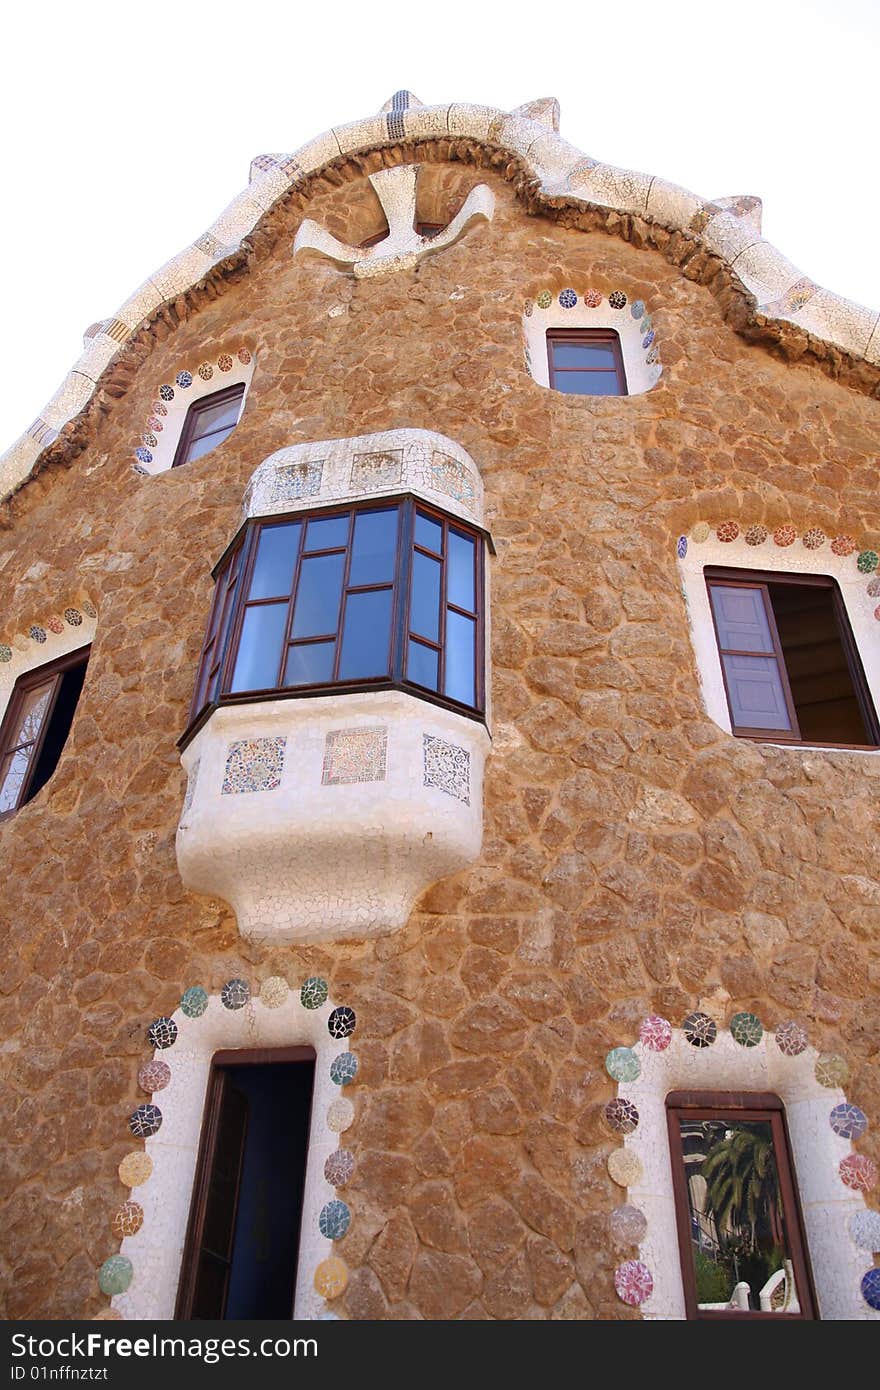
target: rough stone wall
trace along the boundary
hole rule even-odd
[[[854,1073],[848,1094],[870,1114],[880,1115],[877,911],[877,758],[755,745],[726,736],[704,716],[674,557],[674,538],[699,518],[818,526],[877,544],[876,402],[735,336],[711,295],[650,250],[527,215],[501,177],[452,165],[430,170],[422,216],[453,208],[480,177],[498,194],[496,218],[413,272],[357,283],[322,260],[289,258],[301,209],[292,203],[220,297],[160,317],[138,345],[140,371],[112,370],[90,419],[87,447],[69,468],[50,467],[15,498],[0,538],[0,612],[7,637],[84,588],[99,609],[98,632],[77,719],[58,772],[39,796],[0,829],[6,947],[0,967],[4,1160],[3,1316],[77,1317],[98,1312],[97,1267],[118,1248],[109,1220],[125,1195],[117,1179],[149,1021],[173,1009],[186,985],[321,973],[358,1014],[357,1120],[344,1139],[359,1161],[346,1195],[355,1219],[339,1251],[354,1272],[343,1305],[351,1317],[632,1317],[614,1295],[607,1215],[621,1199],[604,1166],[613,1142],[601,1114],[614,1089],[602,1066],[607,1048],[634,1039],[640,1017],[653,1010],[677,1022],[703,998],[755,1011],[767,1027],[792,1014],[807,1023],[816,1046],[846,1053]],[[485,845],[479,864],[428,891],[404,931],[368,946],[265,950],[244,945],[226,906],[185,892],[176,873],[174,835],[184,790],[174,741],[183,729],[211,593],[210,569],[233,532],[245,483],[256,464],[283,445],[401,426],[431,428],[456,438],[481,466],[498,554],[491,566],[495,751],[487,766]],[[522,366],[523,299],[568,285],[644,298],[654,321],[666,375],[651,394],[625,399],[569,398],[537,387]],[[158,384],[245,344],[258,360],[244,419],[224,446],[195,464],[151,479],[135,475],[131,458]],[[366,182],[327,183],[313,194],[307,213],[353,242],[380,229],[376,201]],[[875,1128],[859,1146],[879,1157]]]

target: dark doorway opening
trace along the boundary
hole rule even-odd
[[[270,1050],[220,1052],[213,1057],[175,1315],[177,1319],[291,1319],[293,1307],[316,1056],[311,1047]]]

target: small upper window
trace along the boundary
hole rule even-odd
[[[183,430],[171,467],[177,467],[201,457],[215,448],[229,436],[237,425],[241,412],[245,389],[245,383],[240,383],[196,400],[188,409]]]
[[[85,647],[23,675],[15,684],[7,711],[0,727],[0,819],[8,816],[36,795],[54,773],[70,730],[75,710],[83,685],[90,649]]]
[[[738,736],[776,741],[875,748],[880,740],[877,719],[837,585],[830,577],[756,572],[707,568],[705,572],[733,731]]]
[[[552,389],[568,394],[619,396],[628,394],[619,337],[616,331],[609,329],[551,329],[546,332],[549,364],[549,383]]]

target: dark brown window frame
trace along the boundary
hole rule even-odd
[[[553,328],[546,331],[549,378],[550,389],[559,389],[556,383],[556,375],[577,371],[582,372],[607,372],[612,369],[616,374],[620,389],[616,395],[625,396],[629,395],[620,338],[616,330],[601,328]],[[557,368],[554,363],[553,343],[588,342],[603,343],[611,346],[614,358],[614,368],[593,368],[589,367],[567,368]],[[589,393],[565,393],[569,394],[591,394]]]
[[[206,1214],[211,1175],[210,1158],[213,1152],[222,1101],[224,1068],[245,1065],[271,1065],[289,1062],[316,1062],[316,1050],[308,1045],[273,1048],[218,1050],[211,1058],[188,1220],[179,1277],[174,1320],[190,1320],[196,1287],[196,1276]],[[308,1130],[311,1135],[311,1113]]]
[[[208,394],[192,402],[188,408],[180,438],[177,445],[171,467],[176,468],[189,462],[188,451],[195,439],[209,436],[197,436],[196,432],[200,415],[206,411],[236,399],[243,400],[246,387],[245,383],[237,383]],[[218,447],[233,430],[223,427],[226,431],[223,440],[218,441]],[[241,411],[239,409],[239,418],[234,429],[240,421]]]
[[[771,1092],[675,1091],[666,1096],[666,1111],[677,1230],[687,1318],[693,1320],[813,1320],[819,1318],[818,1305],[804,1234],[804,1223],[783,1101]],[[682,1117],[691,1120],[722,1119],[730,1114],[740,1121],[770,1122],[782,1194],[786,1233],[790,1246],[800,1313],[776,1312],[708,1310],[698,1308],[684,1158],[678,1119]]]
[[[13,751],[10,732],[16,726],[26,695],[51,681],[52,689],[48,706],[37,737],[33,744],[27,771],[19,791],[15,806],[5,811],[0,811],[0,822],[16,814],[29,799],[29,792],[56,706],[64,674],[70,669],[88,662],[91,644],[86,645],[22,674],[16,681],[0,727],[0,773],[7,754]]]
[[[713,604],[709,593],[709,606],[733,735],[755,741],[792,744],[796,746],[836,748],[868,751],[880,747],[880,725],[841,592],[833,576],[794,573],[785,571],[749,570],[719,566],[705,566],[703,575],[709,592],[714,585],[758,589],[762,592],[765,612],[773,644],[773,650],[792,728],[788,730],[769,730],[737,725],[722,655],[739,654],[731,649],[722,648]],[[771,584],[821,588],[831,591],[834,614],[855,697],[867,732],[874,740],[869,743],[819,742],[802,739],[784,655],[778,634],[772,600],[767,587]],[[742,655],[772,655],[768,653],[746,652]]]
[[[213,570],[216,586],[198,669],[188,725],[177,744],[184,749],[218,706],[396,688],[485,724],[485,550],[493,551],[491,537],[485,529],[444,511],[409,492],[377,496],[247,520]],[[390,584],[369,587],[392,588],[390,676],[385,676],[236,692],[229,691],[247,603],[241,596],[248,594],[261,529],[282,523],[304,522],[397,506],[401,509],[394,574]],[[409,609],[413,555],[421,548],[414,540],[415,518],[417,510],[444,526],[444,545],[449,526],[475,540],[475,613],[468,613],[452,604],[441,594],[441,621],[445,625],[447,608],[475,618],[475,706],[470,706],[406,678],[405,667],[409,636]],[[296,594],[296,575],[290,600],[287,640]],[[444,671],[441,661],[437,683],[442,687]],[[428,646],[435,645],[418,635],[417,640]],[[336,639],[341,644],[342,630],[337,628]]]

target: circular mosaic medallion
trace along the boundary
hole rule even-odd
[[[710,534],[710,527],[708,523],[704,522],[698,522],[692,527],[690,535],[691,539],[694,543],[700,544],[706,541]]]
[[[168,412],[165,404],[160,400],[156,400],[151,403],[151,409],[154,414],[163,417],[167,417]]]
[[[608,302],[611,308],[616,310],[623,309],[626,305],[627,301],[627,297],[621,290],[616,290],[611,292],[608,297]]]
[[[604,1111],[606,1120],[611,1129],[617,1132],[625,1134],[631,1133],[637,1128],[639,1121],[639,1113],[637,1107],[630,1101],[620,1097],[608,1101]]]
[[[642,1178],[642,1163],[635,1153],[625,1148],[620,1148],[613,1151],[609,1156],[607,1162],[607,1168],[610,1176],[615,1183],[623,1187],[635,1186]]]
[[[349,1051],[338,1055],[330,1065],[330,1079],[335,1085],[342,1086],[354,1080],[358,1071],[358,1058]]]
[[[647,1231],[647,1220],[642,1211],[633,1205],[625,1204],[614,1209],[610,1215],[609,1222],[612,1239],[618,1246],[640,1245]]]
[[[880,561],[880,556],[873,550],[861,551],[857,558],[857,567],[860,573],[870,573],[876,570]]]
[[[221,989],[221,1002],[228,1010],[235,1011],[246,1006],[250,999],[250,988],[247,982],[240,978],[235,978],[226,982]]]
[[[301,987],[300,996],[301,1003],[304,1008],[311,1010],[319,1008],[326,1002],[328,995],[328,986],[326,981],[319,977],[309,977]]]
[[[841,1138],[857,1140],[865,1133],[868,1127],[868,1120],[863,1111],[857,1106],[846,1101],[835,1106],[830,1113],[829,1120],[832,1130]]]
[[[162,1113],[158,1106],[147,1103],[136,1108],[129,1118],[129,1128],[133,1136],[139,1138],[149,1137],[157,1133],[162,1123]]]
[[[180,1006],[182,1011],[187,1017],[195,1019],[201,1016],[205,1011],[208,1005],[208,994],[201,986],[194,986],[186,989],[181,997]]]
[[[845,1086],[849,1078],[849,1068],[844,1058],[836,1054],[821,1054],[817,1059],[815,1065],[815,1077],[819,1084],[829,1089],[833,1089]]]
[[[355,1112],[353,1103],[347,1097],[339,1097],[329,1104],[327,1115],[327,1125],[334,1132],[341,1133],[348,1129],[353,1122]]]
[[[355,1165],[354,1155],[351,1151],[344,1149],[338,1149],[326,1159],[324,1167],[324,1176],[326,1181],[335,1187],[344,1186],[352,1176]]]
[[[144,1151],[132,1151],[118,1164],[118,1174],[121,1182],[130,1188],[138,1186],[145,1182],[151,1175],[153,1166],[152,1159]]]
[[[330,1014],[327,1021],[327,1025],[330,1036],[338,1040],[348,1037],[354,1032],[356,1025],[356,1016],[352,1008],[345,1006],[341,1006],[334,1009]]]
[[[212,379],[214,372],[213,366],[209,363],[206,362],[199,365],[198,370],[198,374],[201,379],[205,381],[208,381]]]
[[[175,393],[173,387],[168,384],[164,384],[159,387],[159,396],[161,401],[170,402],[174,399]]]
[[[576,292],[570,288],[564,288],[558,296],[558,301],[561,307],[565,309],[570,309],[576,306],[578,298]]]
[[[704,1013],[694,1012],[687,1016],[683,1023],[683,1028],[687,1041],[693,1046],[699,1048],[705,1048],[713,1044],[717,1035],[717,1026],[714,1020]]]
[[[802,544],[809,550],[815,550],[821,548],[825,543],[827,538],[824,531],[820,528],[810,528],[804,534],[802,538]]]
[[[645,306],[644,302],[638,299],[631,304],[631,314],[634,319],[639,320],[644,316],[645,310]]]
[[[849,1218],[849,1232],[852,1239],[857,1246],[871,1252],[880,1252],[880,1212],[873,1210],[863,1210],[855,1213]]]
[[[745,543],[751,546],[756,546],[762,544],[766,541],[768,535],[768,531],[766,527],[757,523],[747,528],[744,534]]]
[[[728,520],[719,524],[716,528],[716,535],[719,541],[726,543],[734,542],[739,535],[740,529],[738,524],[732,520]]]
[[[32,625],[29,629],[29,635],[32,640],[40,644],[45,643],[47,639],[47,635],[45,629],[37,625]]]
[[[106,1294],[111,1296],[123,1293],[127,1290],[131,1282],[133,1271],[132,1263],[127,1257],[116,1255],[106,1260],[99,1271],[98,1280],[101,1291]]]
[[[773,533],[773,539],[775,544],[780,547],[784,548],[793,544],[797,537],[797,532],[791,525],[783,525],[776,528]]]
[[[753,1047],[760,1043],[763,1036],[763,1028],[757,1016],[748,1012],[740,1012],[733,1016],[730,1023],[730,1032],[736,1042],[745,1047]]]
[[[149,448],[154,448],[158,447],[158,440],[154,433],[147,431],[142,436],[142,442]]]
[[[349,1227],[351,1219],[350,1210],[346,1203],[338,1199],[333,1199],[322,1208],[318,1218],[319,1230],[324,1237],[330,1240],[338,1240],[343,1238]]]
[[[842,1180],[848,1187],[861,1192],[869,1192],[875,1187],[877,1179],[877,1166],[873,1160],[866,1155],[860,1154],[851,1154],[840,1161],[839,1168],[839,1173]]]
[[[233,358],[228,354],[222,354],[218,357],[217,364],[220,370],[227,373],[233,367]]]
[[[831,549],[834,554],[843,557],[847,556],[854,552],[856,548],[856,543],[850,536],[842,535],[834,538],[831,542]]]
[[[644,335],[642,342],[642,349],[649,349],[655,340],[655,332],[651,330]]]
[[[880,597],[880,577],[876,577],[868,583],[866,593],[873,598]]]
[[[155,1020],[148,1028],[147,1035],[149,1043],[155,1048],[162,1050],[169,1048],[175,1043],[178,1035],[178,1029],[176,1023],[170,1018],[164,1016]]]
[[[602,294],[597,290],[589,289],[583,297],[583,301],[586,307],[595,308],[600,306],[602,302]]]
[[[653,330],[653,323],[649,315],[640,325],[640,331],[645,334]]]
[[[539,309],[548,309],[552,303],[552,295],[548,289],[539,293],[535,300]]]
[[[880,1268],[876,1267],[868,1270],[863,1276],[860,1285],[862,1295],[866,1303],[874,1310],[880,1310]]]
[[[658,1052],[666,1049],[670,1044],[672,1037],[672,1028],[670,1022],[658,1015],[649,1015],[642,1021],[639,1031],[639,1038],[642,1044],[649,1050]]]
[[[687,536],[680,536],[677,541],[676,548],[677,555],[679,559],[686,558],[688,546]]]
[[[337,1298],[345,1291],[348,1281],[348,1269],[344,1262],[337,1257],[331,1257],[319,1263],[315,1271],[314,1280],[314,1286],[318,1294],[322,1297],[329,1300]]]
[[[93,619],[97,617],[97,612],[95,606],[87,599],[82,602],[82,610],[87,616]]]
[[[162,432],[163,428],[163,425],[160,419],[156,415],[152,415],[147,419],[147,424],[149,428],[157,433]]]
[[[286,1002],[289,992],[288,982],[282,977],[268,977],[262,984],[260,990],[260,1000],[266,1008],[275,1008],[280,1007]]]
[[[808,1045],[808,1037],[803,1027],[794,1021],[788,1021],[778,1026],[775,1036],[775,1040],[781,1052],[787,1056],[792,1057],[802,1054]]]
[[[69,607],[64,609],[63,614],[64,619],[67,624],[74,627],[80,626],[83,621],[82,614],[75,608]]]
[[[534,303],[530,300],[525,300],[523,307],[523,312],[525,317],[532,317],[534,310]]]
[[[145,464],[151,463],[153,459],[153,456],[150,450],[140,445],[135,451],[135,456],[138,461]]]
[[[160,1059],[145,1062],[139,1069],[137,1077],[138,1087],[147,1094],[152,1094],[165,1088],[171,1080],[171,1071],[167,1063]]]
[[[642,1261],[630,1260],[615,1269],[614,1280],[616,1292],[622,1301],[632,1306],[639,1306],[650,1297],[653,1290],[653,1278],[647,1266]]]
[[[119,1239],[136,1234],[141,1228],[144,1218],[143,1210],[139,1203],[129,1199],[115,1213],[112,1220],[112,1231]]]
[[[11,661],[12,657],[12,649],[8,644],[4,643],[0,645],[0,662],[7,663]]]
[[[182,389],[186,389],[190,387],[193,379],[191,373],[185,370],[182,370],[177,374],[175,379],[177,386]]]
[[[63,633],[64,627],[63,621],[59,615],[53,615],[47,620],[46,627],[57,635]]]
[[[641,1070],[641,1065],[637,1056],[631,1048],[625,1047],[618,1047],[609,1051],[606,1056],[605,1063],[606,1070],[613,1079],[619,1082],[633,1082],[639,1077]]]

